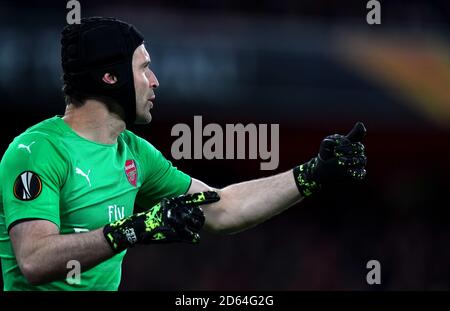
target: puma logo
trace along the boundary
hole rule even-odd
[[[91,171],[89,168],[89,172],[88,170],[87,174],[83,172],[80,168],[77,167],[75,173],[80,175],[84,177],[85,177],[89,184],[89,187],[91,187],[91,183],[90,180],[89,175]]]
[[[26,149],[31,155],[31,148],[30,150],[31,145],[32,145],[36,142],[34,141],[32,142],[28,145],[20,144],[18,145],[18,149]]]

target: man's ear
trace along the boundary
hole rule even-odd
[[[105,73],[102,79],[102,81],[108,84],[115,84],[117,81],[117,77],[114,75],[109,73]]]

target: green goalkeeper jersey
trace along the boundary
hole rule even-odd
[[[9,146],[0,163],[0,253],[4,285],[4,290],[117,290],[121,279],[121,266],[125,251],[84,272],[76,279],[63,279],[39,286],[29,284],[18,267],[8,234],[11,225],[25,219],[43,219],[53,222],[59,229],[61,234],[80,234],[103,227],[104,225],[132,214],[135,204],[143,208],[149,208],[165,197],[173,197],[187,192],[191,181],[190,177],[177,169],[152,145],[129,131],[125,131],[119,135],[116,145],[102,144],[90,141],[79,136],[69,127],[61,117],[55,116],[32,127],[16,138]]]

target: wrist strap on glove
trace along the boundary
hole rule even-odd
[[[294,168],[293,171],[294,176],[297,187],[300,193],[304,197],[308,197],[321,190],[321,186],[314,178],[314,171],[317,165],[317,158],[312,158],[311,160]]]

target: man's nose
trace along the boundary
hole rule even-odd
[[[156,76],[152,71],[151,73],[150,84],[150,88],[155,89],[158,87],[159,87],[159,82]]]

